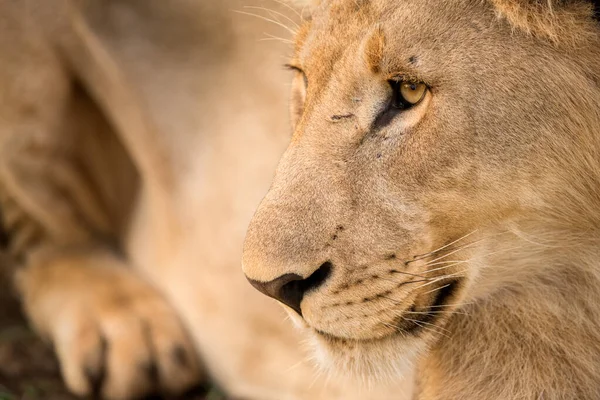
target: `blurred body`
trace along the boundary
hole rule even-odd
[[[283,68],[286,45],[275,41],[261,42],[265,32],[273,32],[277,27],[257,18],[233,13],[233,9],[243,10],[244,1],[106,1],[23,3],[1,0],[0,37],[1,58],[0,133],[2,204],[5,225],[11,237],[10,250],[21,265],[18,282],[27,313],[37,330],[54,343],[68,387],[80,395],[96,392],[112,399],[123,399],[153,391],[177,393],[192,385],[200,376],[198,363],[180,355],[196,347],[209,374],[230,394],[249,399],[401,399],[401,391],[387,389],[367,395],[352,385],[326,384],[307,360],[301,340],[277,304],[252,290],[240,270],[241,247],[245,229],[272,176],[272,172],[290,137],[272,133],[288,131],[286,73]],[[273,2],[262,6],[293,14]]]

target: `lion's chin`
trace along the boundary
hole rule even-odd
[[[339,338],[312,330],[310,342],[318,366],[326,373],[337,378],[345,378],[361,382],[366,386],[397,381],[411,375],[418,358],[426,349],[425,343],[416,337],[410,337],[400,334],[395,334],[374,340],[351,340]]]

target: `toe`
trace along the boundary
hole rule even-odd
[[[106,342],[95,325],[91,322],[81,322],[80,328],[73,328],[67,324],[56,335],[54,341],[57,356],[60,362],[62,375],[67,387],[75,394],[79,396],[87,396],[95,394],[103,383],[104,371],[104,357],[106,349]]]
[[[108,318],[103,321],[103,332],[109,342],[109,346],[106,357],[106,375],[104,385],[102,389],[102,396],[109,400],[121,400],[141,397],[157,390],[157,369],[151,347],[148,341],[148,335],[144,323],[134,315],[117,318]]]
[[[177,319],[170,317],[151,321],[153,347],[156,355],[158,370],[160,378],[161,388],[166,392],[172,394],[180,394],[199,384],[202,379],[201,369],[197,354],[187,333]]]

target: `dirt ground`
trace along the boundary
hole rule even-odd
[[[20,312],[20,306],[12,294],[5,269],[4,273],[0,273],[0,400],[78,400],[69,394],[62,384],[57,363],[50,347],[38,339],[34,333],[28,328]],[[214,388],[200,388],[178,400],[226,400],[226,398]],[[160,398],[151,398],[155,400]]]

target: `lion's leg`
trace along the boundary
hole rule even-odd
[[[200,369],[193,345],[175,311],[162,295],[136,273],[112,249],[93,240],[68,247],[54,243],[45,236],[44,229],[26,216],[21,216],[11,232],[11,237],[17,240],[11,248],[23,251],[22,264],[17,273],[17,288],[22,298],[26,314],[37,332],[52,343],[59,359],[63,376],[69,389],[79,395],[99,394],[108,399],[127,399],[154,392],[180,393],[199,381]],[[17,214],[14,206],[6,209],[12,217]],[[39,238],[35,242],[27,241],[31,238]]]
[[[52,342],[59,358],[66,382],[75,393],[83,395],[98,391],[108,399],[125,399],[155,391],[178,392],[186,389],[198,378],[200,369],[193,347],[175,310],[160,293],[133,270],[124,257],[119,256],[119,244],[128,226],[129,206],[134,205],[137,177],[134,168],[105,118],[84,88],[65,70],[63,61],[56,54],[50,38],[28,14],[27,2],[0,2],[2,21],[0,27],[0,106],[0,202],[3,224],[9,235],[9,249],[20,264],[17,281],[27,315],[40,334]]]
[[[79,395],[101,394],[107,399],[122,399],[136,397],[153,392],[176,393],[198,382],[199,367],[191,341],[173,310],[158,292],[132,272],[112,252],[99,249],[81,249],[70,251],[56,249],[51,252],[41,251],[31,257],[27,266],[19,271],[17,282],[28,315],[37,330],[52,341],[62,367],[63,376],[70,390]]]

